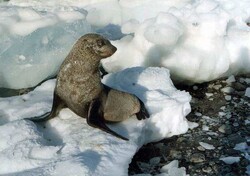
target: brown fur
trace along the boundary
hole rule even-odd
[[[123,121],[140,110],[140,101],[133,95],[115,90],[106,91],[102,85],[98,68],[101,59],[111,56],[116,50],[116,49],[108,40],[97,34],[88,34],[83,36],[77,41],[59,69],[54,95],[52,110],[45,118],[30,118],[30,120],[37,121],[43,121],[48,120],[56,116],[62,108],[67,107],[71,109],[76,114],[84,118],[88,116],[89,107],[92,101],[98,99],[101,103],[99,115],[108,121],[113,122]]]
[[[103,114],[104,118],[106,121],[115,122],[119,122],[125,120],[130,117],[134,114],[138,113],[140,110],[140,103],[137,97],[128,93],[127,93],[112,89],[108,94],[107,98],[104,104]]]
[[[55,117],[63,107],[67,107],[75,113],[83,118],[87,118],[87,122],[90,126],[99,128],[104,131],[127,141],[128,139],[111,130],[105,123],[105,121],[116,122],[122,121],[130,117],[131,115],[136,114],[139,120],[149,117],[148,113],[144,106],[141,106],[142,102],[133,95],[113,89],[106,88],[102,85],[99,70],[99,64],[101,59],[108,57],[115,53],[116,49],[108,40],[97,34],[88,34],[83,36],[77,41],[68,55],[60,67],[55,88],[52,108],[51,112],[40,117],[28,118],[33,121],[45,121]]]
[[[111,56],[117,49],[108,41],[101,36],[96,34],[87,34],[79,39],[73,47],[69,54],[61,66],[58,74],[55,92],[70,109],[77,114],[82,117],[86,117],[88,110],[89,105],[92,100],[99,97],[103,89],[100,78],[98,67],[101,59]]]

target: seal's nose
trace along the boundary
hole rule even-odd
[[[114,45],[112,48],[113,53],[114,53],[118,50],[117,49]]]

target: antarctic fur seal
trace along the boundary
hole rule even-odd
[[[134,114],[137,114],[137,118],[140,119],[148,117],[148,114],[141,101],[133,95],[123,92],[111,89],[110,89],[102,84],[99,71],[100,60],[109,57],[118,50],[106,39],[100,35],[96,34],[86,34],[79,39],[74,45],[72,49],[60,67],[57,77],[56,86],[54,92],[52,111],[39,117],[28,118],[33,121],[46,121],[56,116],[62,108],[67,107],[80,116],[87,119],[87,123],[91,126],[96,127],[100,129],[125,140],[129,140],[108,128],[105,122],[117,122],[122,121]]]

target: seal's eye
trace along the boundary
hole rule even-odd
[[[105,45],[105,44],[104,40],[98,40],[97,43],[98,46],[101,47]]]

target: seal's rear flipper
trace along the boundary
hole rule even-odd
[[[139,99],[138,99],[140,103],[140,105],[141,107],[139,112],[137,113],[136,114],[137,119],[140,120],[145,119],[150,117],[150,116],[146,108],[145,107],[144,103]]]
[[[105,121],[102,115],[99,114],[98,110],[101,105],[101,102],[98,100],[96,99],[91,102],[88,112],[87,121],[88,125],[92,126],[93,127],[98,128],[104,131],[117,137],[128,141],[128,139],[111,130],[105,123]]]
[[[25,120],[30,120],[34,122],[42,122],[50,119],[50,114],[52,113],[48,112],[40,116],[31,117],[29,118],[25,118]]]

